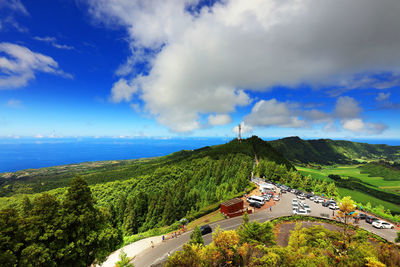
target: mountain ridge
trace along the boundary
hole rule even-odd
[[[281,153],[286,159],[296,164],[320,164],[324,165],[343,164],[354,164],[373,160],[400,161],[400,146],[391,146],[383,144],[372,144],[349,141],[342,140],[320,139],[304,140],[296,136],[292,136],[276,140],[270,141],[271,146]]]

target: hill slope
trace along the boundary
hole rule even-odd
[[[268,142],[287,159],[292,162],[298,164],[306,164],[313,163],[326,165],[337,164],[341,164],[358,163],[363,161],[376,160],[400,161],[400,146],[376,145],[347,141],[339,141],[327,139],[309,140],[303,140],[298,137],[290,137]]]
[[[77,174],[83,176],[89,185],[102,184],[107,182],[122,181],[144,175],[151,175],[159,168],[179,164],[183,161],[189,161],[202,158],[210,158],[214,161],[230,155],[235,155],[239,154],[245,157],[250,164],[256,156],[260,159],[264,159],[285,165],[289,169],[294,168],[292,164],[287,160],[268,143],[257,137],[253,136],[240,142],[236,139],[221,145],[206,147],[194,150],[183,150],[163,157],[133,160],[91,162],[37,169],[31,169],[10,173],[4,173],[0,174],[0,197],[9,196],[26,193],[30,194],[43,192],[54,189],[68,186],[72,178]]]

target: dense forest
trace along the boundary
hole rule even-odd
[[[377,145],[347,141],[332,140],[328,139],[308,140],[303,140],[298,137],[289,137],[268,142],[285,157],[285,158],[294,163],[299,164],[319,164],[323,165],[342,164],[351,164],[371,160],[400,161],[400,146]]]
[[[249,181],[256,157],[263,162],[273,162],[283,171],[289,172],[293,166],[268,144],[257,137],[253,137],[242,141],[234,140],[227,144],[190,151],[181,151],[165,157],[130,163],[85,173],[73,179],[64,175],[55,179],[60,186],[70,181],[70,187],[62,187],[50,190],[43,194],[16,194],[10,190],[11,197],[4,198],[7,208],[1,211],[0,245],[2,249],[2,259],[8,259],[10,263],[23,266],[30,260],[33,266],[84,266],[96,260],[101,262],[106,255],[121,244],[123,236],[127,236],[158,227],[170,225],[185,217],[189,217],[209,205],[243,194],[247,188],[251,188]],[[40,183],[51,183],[51,177],[31,179],[25,184],[18,180],[19,188],[32,188],[31,192],[40,191]],[[6,188],[14,188],[16,184],[9,183]]]

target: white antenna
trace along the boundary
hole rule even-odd
[[[238,127],[238,140],[241,141],[241,124],[239,124]]]

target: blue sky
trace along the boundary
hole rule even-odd
[[[400,7],[398,1],[327,1],[323,3],[316,1],[201,1],[191,0],[149,1],[107,0],[68,1],[64,0],[40,1],[0,0],[0,137],[46,137],[105,136],[109,137],[234,136],[237,124],[241,123],[246,135],[256,134],[263,137],[274,138],[297,135],[304,138],[369,139],[397,139],[400,134],[398,118],[400,106],[400,38],[397,33]]]

